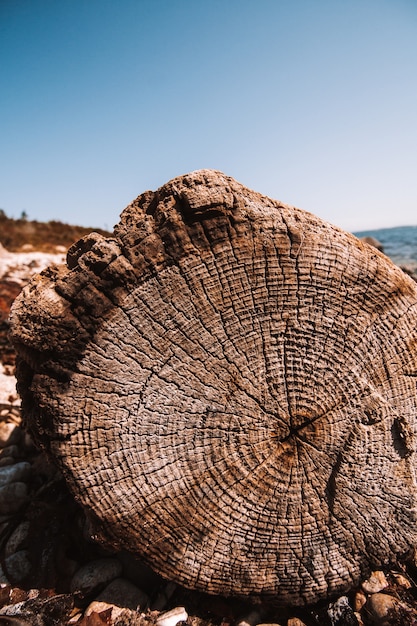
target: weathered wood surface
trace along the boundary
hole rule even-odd
[[[111,240],[92,233],[69,249],[67,265],[45,271],[32,281],[17,300],[11,314],[12,337],[20,356],[18,378],[25,416],[38,440],[59,463],[72,490],[88,512],[99,538],[143,556],[157,571],[187,586],[218,594],[249,594],[272,598],[280,604],[306,604],[348,589],[374,567],[407,558],[416,544],[416,478],[415,474],[417,293],[415,283],[376,250],[311,215],[255,193],[219,172],[203,170],[172,180],[156,192],[145,192],[125,210]]]

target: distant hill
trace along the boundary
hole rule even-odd
[[[22,246],[31,246],[33,250],[37,250],[45,252],[51,252],[55,251],[56,246],[64,246],[66,249],[76,241],[93,230],[105,236],[109,236],[112,234],[99,228],[91,228],[72,225],[67,224],[59,221],[39,222],[35,220],[29,220],[23,217],[19,219],[14,219],[9,217],[0,208],[0,242],[9,252],[17,252],[22,250]]]

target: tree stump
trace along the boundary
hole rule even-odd
[[[97,538],[141,556],[159,573],[188,587],[216,594],[261,596],[282,604],[304,605],[349,589],[372,569],[409,558],[416,544],[416,358],[417,285],[377,250],[312,215],[255,193],[220,172],[202,170],[174,179],[155,192],[146,192],[125,209],[111,239],[92,233],[68,249],[67,265],[48,269],[31,281],[15,302],[11,316],[12,337],[19,354],[18,380],[25,418],[39,443],[57,460],[75,497],[81,502],[95,528]]]

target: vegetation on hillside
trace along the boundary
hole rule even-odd
[[[93,230],[105,236],[109,236],[110,233],[101,229],[76,226],[53,220],[48,222],[39,222],[35,220],[29,220],[24,212],[19,219],[9,218],[4,211],[0,209],[0,242],[8,251],[13,252],[21,251],[22,246],[32,246],[34,250],[49,252],[54,251],[56,246],[63,246],[67,248],[79,239]]]

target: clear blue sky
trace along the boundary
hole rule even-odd
[[[124,207],[144,190],[155,189],[175,176],[200,168],[220,169],[251,188],[314,213],[350,231],[417,223],[417,0],[0,0],[0,207],[16,218],[25,210],[30,219],[54,220],[112,229]]]

